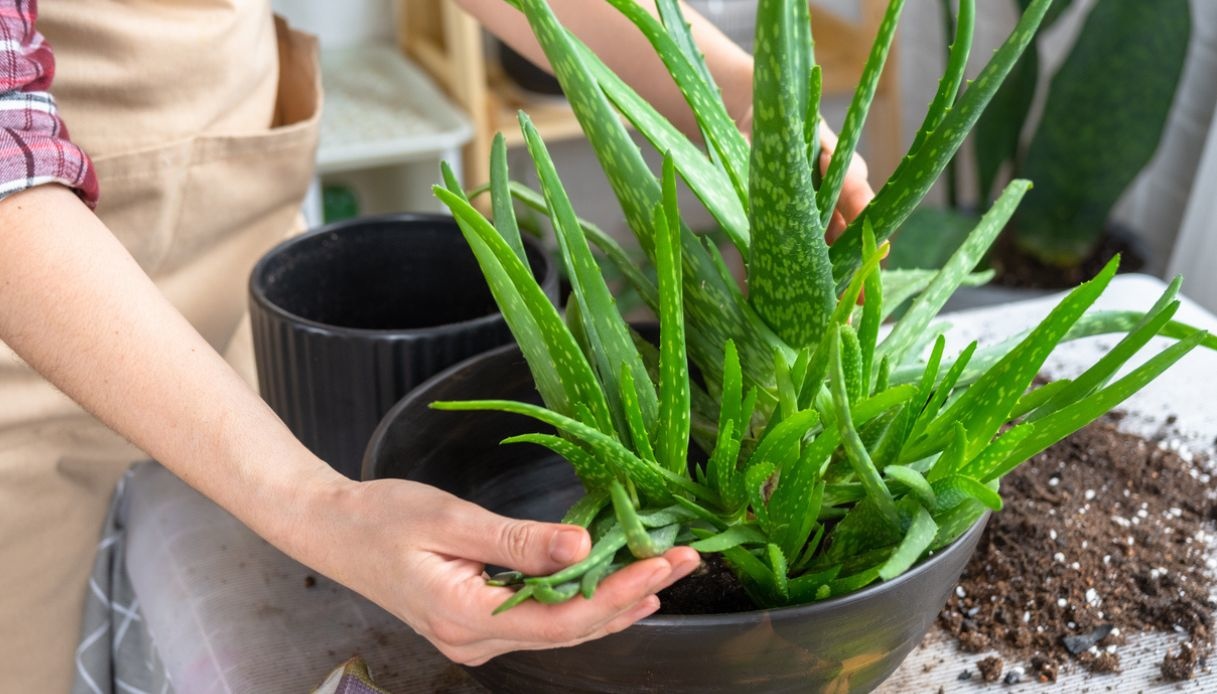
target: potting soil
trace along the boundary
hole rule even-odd
[[[1110,421],[1091,425],[1032,459],[1002,480],[1003,510],[992,517],[979,547],[938,621],[966,653],[997,651],[1010,663],[1023,663],[1028,676],[1043,682],[1055,681],[1058,668],[1074,664],[1094,673],[1120,671],[1121,644],[1136,632],[1174,632],[1186,635],[1187,645],[1160,654],[1163,680],[1184,680],[1192,677],[1211,651],[1214,605],[1211,598],[1214,562],[1206,550],[1217,519],[1217,484],[1203,463],[1162,443],[1119,432]],[[985,668],[971,661],[960,668]]]

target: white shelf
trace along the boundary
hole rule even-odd
[[[424,73],[391,44],[366,44],[357,47],[323,50],[321,60],[325,102],[322,116],[320,142],[317,154],[317,173],[324,174],[355,170],[442,157],[457,162],[460,148],[473,136],[470,120],[446,98]]]

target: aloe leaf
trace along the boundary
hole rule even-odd
[[[583,575],[580,580],[580,591],[585,599],[592,599],[601,580],[615,570],[611,556],[588,569]]]
[[[1052,398],[1027,417],[1027,421],[1036,421],[1082,398],[1101,385],[1155,336],[1159,333],[1175,314],[1180,305],[1179,301],[1174,301],[1164,307],[1147,315],[1148,320],[1132,332],[1128,334],[1093,365],[1079,376],[1060,389]]]
[[[650,439],[650,433],[644,421],[636,390],[631,373],[628,368],[621,368],[619,384],[621,390],[620,398],[628,427],[628,432],[636,453],[645,460],[657,461]]]
[[[909,149],[914,152],[920,147],[928,133],[936,129],[957,99],[967,65],[973,38],[975,19],[975,0],[960,0],[959,9],[954,27],[954,35],[948,51],[947,66],[936,93],[928,109],[922,124]]]
[[[962,423],[969,434],[969,450],[974,451],[986,444],[1008,418],[1011,411],[1048,356],[1073,324],[1104,290],[1114,275],[1118,264],[1118,255],[1092,280],[1077,287],[1013,350],[989,370],[927,428],[922,443],[913,445],[912,459],[916,459],[929,453],[942,441],[948,429],[957,421]]]
[[[658,307],[658,294],[654,282],[647,277],[617,240],[593,223],[578,217],[578,224],[587,238],[625,279],[631,288],[639,294],[647,305],[655,311]],[[512,197],[530,209],[548,216],[549,210],[544,198],[541,194],[519,182],[511,181],[508,186]],[[472,189],[469,193],[471,198],[491,190],[488,185]]]
[[[750,238],[747,214],[739,197],[733,193],[733,183],[728,175],[708,160],[704,154],[652,106],[606,66],[584,45],[572,36],[572,44],[577,47],[585,63],[607,97],[624,117],[646,138],[657,151],[671,153],[679,172],[691,190],[746,259]],[[710,153],[717,160],[716,150],[711,147]]]
[[[1021,137],[1036,94],[1039,81],[1040,64],[1037,45],[1033,44],[1018,60],[984,112],[977,121],[973,133],[974,144],[973,149],[976,161],[978,192],[982,203],[990,200],[1002,166],[1008,162],[1013,162],[1016,167],[1021,154]],[[1044,18],[1044,27],[1048,26],[1048,18]]]
[[[884,580],[889,580],[907,571],[928,550],[936,535],[938,527],[931,515],[925,508],[919,506],[914,514],[907,532],[897,548],[879,570],[878,575]]]
[[[982,259],[1009,219],[1019,202],[1030,187],[1030,182],[1017,180],[1010,183],[1002,195],[960,247],[951,257],[896,325],[879,348],[879,355],[891,357],[897,364],[903,361],[908,349],[918,335],[923,334],[929,324],[960,285],[963,279]]]
[[[918,471],[910,467],[895,465],[891,465],[883,469],[883,474],[893,480],[902,484],[925,506],[933,508],[938,504],[930,482]]]
[[[770,542],[766,548],[766,554],[774,581],[772,587],[779,599],[783,602],[789,599],[788,576],[787,578],[788,567],[787,560],[780,547]]]
[[[1020,424],[1011,428],[992,441],[976,456],[960,468],[959,472],[966,476],[987,479],[994,479],[1001,476],[988,473],[998,469],[1010,455],[1034,430],[1030,424]]]
[[[717,443],[707,465],[707,478],[710,484],[719,494],[722,505],[730,510],[743,505],[742,488],[735,480],[737,474],[736,465],[740,442],[733,432],[735,422],[728,419],[725,425],[719,427]]]
[[[753,90],[753,139],[749,185],[752,246],[748,266],[749,302],[768,326],[790,345],[797,348],[820,340],[836,300],[823,224],[810,192],[813,188],[811,166],[806,159],[802,121],[805,115],[798,100],[806,74],[796,74],[793,0],[760,0],[757,12],[758,27]]]
[[[822,173],[820,162],[822,147],[820,135],[820,129],[821,117],[819,113],[819,106],[822,97],[823,81],[822,66],[814,65],[811,70],[809,79],[810,83],[806,114],[804,121],[804,139],[807,143],[806,150],[806,158],[812,171],[812,182],[814,190],[818,190],[822,185]],[[802,2],[795,6],[800,7]]]
[[[824,485],[818,473],[820,466],[827,457],[828,453],[822,453],[822,447],[807,444],[795,463],[782,470],[778,483],[771,496],[768,503],[772,526],[770,533],[772,540],[778,544],[788,556],[795,556],[800,548],[805,544],[817,517],[823,500]]]
[[[726,530],[691,543],[689,546],[702,553],[722,552],[728,549],[742,545],[753,544],[766,544],[767,536],[754,526],[745,524],[738,524],[731,526]]]
[[[819,414],[813,410],[802,410],[783,420],[768,432],[748,459],[746,466],[748,468],[767,463],[775,465],[780,469],[786,469],[781,463],[786,459],[787,454],[812,427],[819,422]]]
[[[744,184],[748,179],[748,144],[729,115],[716,87],[702,77],[696,64],[684,53],[668,31],[680,27],[664,27],[662,23],[639,5],[636,0],[607,0],[619,11],[635,24],[652,45],[685,98],[710,146],[714,148],[734,185],[742,203],[748,200]]]
[[[859,480],[867,490],[868,497],[874,504],[885,521],[894,526],[899,525],[899,517],[892,496],[871,459],[856,430],[851,416],[839,341],[834,338],[831,355],[832,373],[830,384],[833,402],[839,415],[836,420],[840,436],[845,448],[847,458]]]
[[[905,0],[890,0],[879,26],[878,31],[841,129],[838,140],[822,183],[817,194],[817,203],[821,217],[821,227],[827,228],[835,209],[846,174],[854,153],[892,43]]]
[[[599,489],[604,487],[612,476],[609,469],[591,453],[572,441],[551,434],[527,433],[503,439],[502,444],[528,443],[545,447],[561,456],[570,464],[580,479],[591,489]],[[583,498],[590,499],[596,496],[594,492]]]
[[[589,527],[602,510],[606,507],[609,501],[608,495],[600,490],[583,495],[564,515],[562,522],[568,524],[578,525],[585,528]]]
[[[999,511],[1003,508],[1003,502],[999,493],[985,484],[971,477],[960,474],[953,474],[935,482],[934,486],[940,493],[944,510],[955,507],[967,500],[974,500],[990,510]]]
[[[1071,381],[1066,379],[1051,382],[1030,390],[1021,397],[1009,415],[1009,420],[1015,420],[1042,406],[1054,397],[1059,392],[1070,385]]]
[[[548,405],[560,414],[574,414],[576,403],[583,403],[592,412],[595,426],[610,431],[612,426],[605,396],[588,363],[558,313],[532,275],[493,226],[458,193],[436,187],[435,194],[452,212],[481,267],[498,305],[527,360],[539,390]]]
[[[842,566],[838,565],[823,571],[800,576],[789,581],[788,587],[791,604],[802,604],[811,602],[823,598],[818,595],[821,588],[827,586],[840,572]]]
[[[975,122],[1035,33],[1052,0],[1033,0],[1012,32],[934,131],[928,134],[920,147],[905,158],[868,206],[864,214],[850,223],[845,232],[833,245],[831,252],[835,280],[842,285],[858,262],[863,218],[871,220],[880,241],[886,239],[919,204],[967,136]]]
[[[622,391],[618,382],[620,369],[627,368],[632,372],[644,421],[649,428],[657,421],[658,399],[641,358],[631,339],[628,326],[617,311],[615,301],[583,235],[573,208],[546,148],[530,119],[521,112],[520,123],[526,145],[534,163],[554,223],[555,233],[573,291],[583,309],[580,313],[591,350],[590,358],[596,361],[598,373],[607,393],[617,395]],[[628,434],[618,402],[615,411],[621,422],[618,431]]]
[[[660,297],[660,351],[659,416],[657,422],[657,445],[660,462],[670,470],[679,472],[687,469],[690,426],[690,388],[685,342],[683,298],[681,278],[680,219],[677,199],[675,167],[671,156],[665,156],[663,167],[663,205],[657,209],[655,229],[656,265]]]
[[[441,177],[443,183],[443,187],[466,200],[463,188],[458,177],[446,161],[440,161]]]
[[[975,351],[978,343],[973,341],[961,353],[951,365],[936,386],[931,397],[916,420],[909,435],[910,439],[915,440],[923,434],[926,428],[938,415],[943,405],[951,394],[959,379]]]
[[[443,401],[430,404],[433,409],[458,411],[495,410],[528,416],[548,424],[585,442],[614,470],[619,470],[631,479],[653,501],[664,503],[672,502],[672,495],[667,486],[668,482],[675,482],[690,491],[697,487],[692,481],[676,476],[654,464],[644,461],[610,435],[572,418],[533,404],[502,400],[473,400],[469,401]]]
[[[526,585],[518,590],[509,598],[496,607],[492,614],[497,615],[502,613],[532,598],[536,586]]]
[[[864,285],[865,293],[861,319],[859,323],[858,334],[862,356],[862,377],[866,395],[872,394],[871,388],[875,382],[874,363],[879,328],[882,321],[883,299],[883,288],[878,267],[865,275]],[[871,255],[876,252],[873,233],[864,233],[864,255]]]
[[[906,302],[923,291],[937,274],[937,270],[923,269],[892,269],[880,271],[884,299],[881,316],[884,321]],[[972,287],[987,284],[994,275],[992,270],[967,274],[959,286]],[[900,247],[898,239],[893,249]]]
[[[615,515],[619,525],[625,533],[626,543],[632,555],[637,558],[642,559],[658,556],[663,551],[657,547],[641,522],[632,501],[629,497],[624,486],[615,479],[610,482],[610,493]]]
[[[1127,333],[1136,329],[1145,319],[1146,313],[1138,311],[1094,311],[1083,315],[1070,329],[1061,341],[1065,342],[1098,335],[1117,333]],[[970,385],[995,364],[1008,355],[1031,331],[1024,331],[1002,342],[979,349],[960,378],[959,385]],[[1181,340],[1191,335],[1198,328],[1179,321],[1170,321],[1162,329],[1158,336]],[[920,378],[923,366],[916,364],[902,365],[892,375],[892,382],[896,384],[910,383]],[[1201,346],[1217,351],[1217,335],[1210,334],[1201,339]]]
[[[1159,353],[1121,379],[1079,401],[1066,406],[1040,420],[1028,425],[1033,429],[998,467],[982,471],[983,479],[987,480],[1002,476],[1015,466],[1093,421],[1145,386],[1168,368],[1201,343],[1208,333],[1199,331],[1190,336],[1177,342]]]
[[[863,379],[863,369],[861,347],[856,333],[850,324],[840,326],[841,350],[841,358],[845,380],[846,391],[850,401],[856,401],[862,397],[864,388]]]
[[[512,196],[511,196],[506,144],[502,133],[496,133],[491,148],[490,182],[493,218],[495,227],[524,264],[529,265],[517,223]]]
[[[768,533],[770,526],[768,511],[766,489],[778,467],[772,462],[765,461],[749,466],[743,473],[745,492],[747,496],[748,502],[760,525]]]

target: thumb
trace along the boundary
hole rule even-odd
[[[471,503],[460,501],[462,508],[448,518],[455,516],[455,522],[440,530],[447,553],[466,559],[520,571],[532,575],[542,575],[552,573],[584,558],[590,550],[591,544],[589,533],[580,526],[515,519],[495,514]]]

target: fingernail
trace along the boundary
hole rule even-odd
[[[576,560],[582,541],[582,532],[575,530],[562,530],[553,535],[549,549],[549,556],[554,562],[562,564],[569,564]]]

